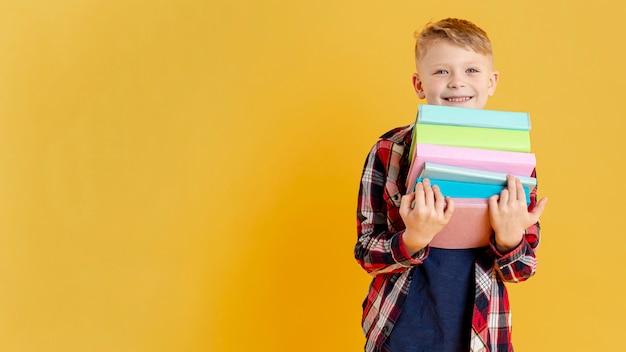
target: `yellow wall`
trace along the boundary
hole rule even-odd
[[[351,1],[55,0],[0,1],[0,351],[361,351],[360,304],[370,280],[352,258],[357,187],[365,155],[380,133],[412,121],[418,102],[411,88],[413,31],[429,20],[455,15],[473,20],[491,34],[502,81],[488,108],[529,111],[533,120],[532,143],[538,158],[541,194],[551,197],[544,217],[539,272],[531,281],[511,288],[517,351],[616,351],[622,348],[625,285],[622,259],[626,256],[623,220],[625,131],[624,84],[624,14],[615,1]]]

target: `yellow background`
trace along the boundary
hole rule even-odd
[[[0,6],[0,351],[361,351],[360,310],[370,279],[353,260],[352,251],[356,238],[354,214],[359,177],[367,151],[383,131],[412,122],[419,102],[411,88],[413,32],[428,21],[450,16],[470,19],[485,29],[492,39],[501,81],[487,108],[531,112],[533,151],[537,154],[541,194],[551,198],[542,220],[543,232],[538,275],[525,284],[510,286],[514,317],[514,339],[517,351],[615,351],[623,349],[624,279],[625,126],[624,13],[617,1],[358,1],[45,0],[1,1]]]

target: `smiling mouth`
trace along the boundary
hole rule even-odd
[[[444,98],[444,100],[451,102],[456,102],[454,103],[461,102],[465,102],[470,100],[474,97],[469,96],[466,96],[462,97],[454,97]]]

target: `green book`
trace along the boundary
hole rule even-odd
[[[419,143],[445,145],[459,147],[477,148],[508,151],[530,153],[530,131],[492,128],[472,127],[461,126],[425,124],[417,123],[415,126],[415,138]]]

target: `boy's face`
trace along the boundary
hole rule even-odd
[[[474,108],[484,108],[488,99],[495,91],[498,79],[498,72],[493,70],[492,61],[490,57],[456,45],[444,40],[440,40],[431,44],[425,54],[417,64],[417,73],[413,75],[413,85],[420,99],[426,99],[427,103],[433,105],[441,105]]]

